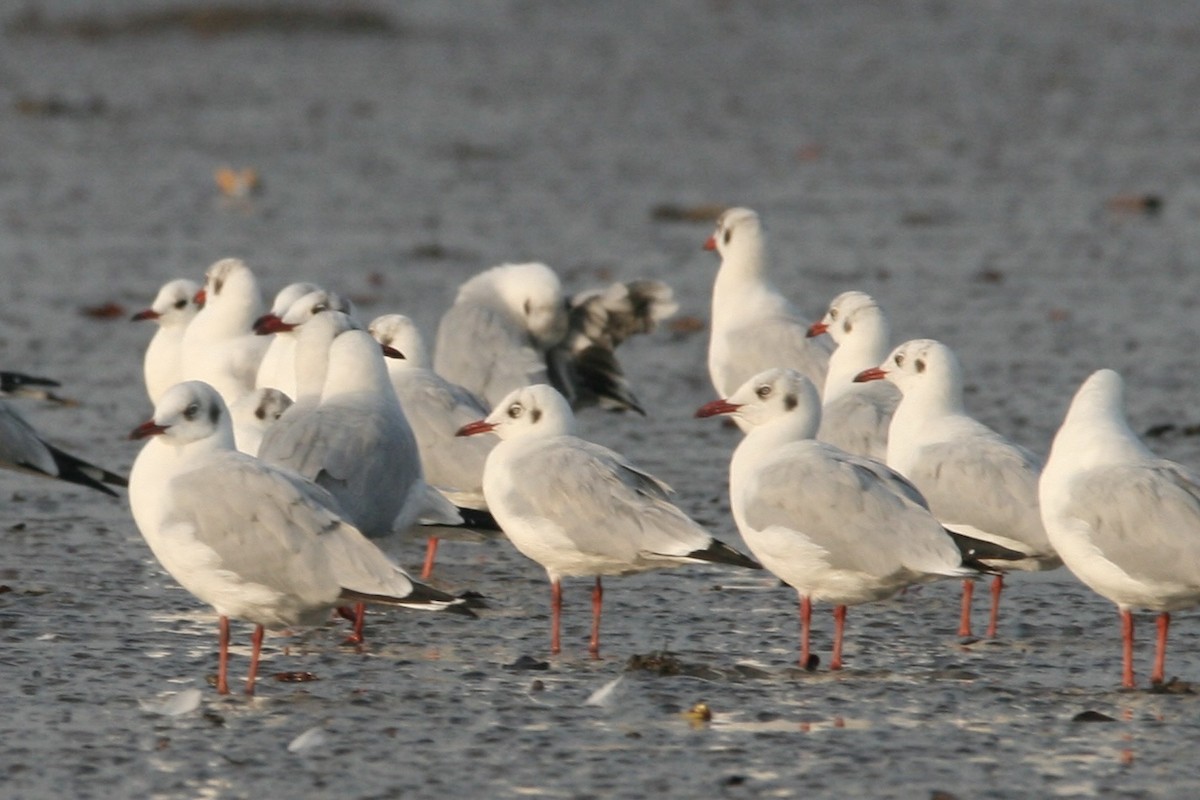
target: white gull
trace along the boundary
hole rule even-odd
[[[219,393],[202,381],[180,383],[166,392],[156,406],[153,417],[130,432],[131,439],[150,438],[135,461],[130,484],[130,506],[136,524],[164,569],[192,594],[215,609],[220,621],[219,693],[228,693],[227,670],[230,617],[255,624],[246,693],[252,695],[264,630],[321,623],[331,608],[346,602],[372,602],[416,608],[465,610],[460,600],[418,584],[333,509],[336,503],[326,492],[292,472],[282,470],[234,450],[231,420]]]
[[[551,584],[552,616],[551,653],[560,653],[562,577],[594,577],[592,632],[588,650],[593,658],[599,658],[599,631],[603,592],[601,576],[623,575],[686,564],[718,562],[759,569],[760,565],[719,541],[669,501],[669,486],[634,466],[614,451],[574,436],[575,418],[564,396],[549,385],[539,384],[510,392],[485,419],[463,426],[459,435],[494,433],[502,439],[486,460],[484,490],[489,508],[518,551],[544,567]]]
[[[878,366],[863,371],[855,380],[886,380],[898,386],[903,396],[888,431],[887,464],[910,480],[925,496],[933,513],[947,528],[1024,555],[1021,559],[981,559],[995,569],[1037,571],[1055,568],[1062,564],[1048,538],[1039,513],[1037,491],[1041,459],[970,416],[964,407],[962,368],[950,347],[931,339],[915,339],[900,345]],[[992,604],[987,636],[995,637],[1003,578],[999,573],[992,582]],[[970,604],[974,584],[964,581],[959,635],[970,636]]]
[[[1123,686],[1133,688],[1133,608],[1158,611],[1158,638],[1151,683],[1162,683],[1165,676],[1165,655],[1170,612],[1200,604],[1200,473],[1153,454],[1130,429],[1124,413],[1124,382],[1116,372],[1106,369],[1095,372],[1080,386],[1057,433],[1040,480],[1041,513],[1051,542],[1068,568],[1088,587],[1117,605],[1123,623]]]

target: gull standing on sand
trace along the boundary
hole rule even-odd
[[[484,491],[490,509],[517,550],[545,568],[551,584],[552,613],[551,654],[559,654],[562,598],[561,580],[565,577],[594,577],[592,630],[588,653],[599,658],[599,631],[603,593],[601,576],[623,575],[691,563],[716,562],[757,569],[760,565],[716,539],[669,501],[669,486],[635,467],[614,451],[574,436],[575,418],[566,399],[551,386],[540,384],[512,391],[486,418],[464,426],[458,435],[495,433],[501,440],[488,457],[484,474]]]
[[[268,342],[254,334],[251,326],[260,314],[261,298],[255,276],[242,260],[228,257],[214,263],[207,271],[205,285],[196,295],[198,303],[202,306],[184,332],[181,345],[181,378],[187,380],[203,380],[220,392],[227,405],[233,404],[244,394],[254,389],[257,370]]]
[[[728,397],[754,375],[773,367],[793,367],[819,387],[824,385],[830,357],[830,349],[826,340],[809,338],[807,332],[809,325],[768,279],[766,260],[766,234],[757,214],[748,208],[730,208],[718,218],[715,232],[705,242],[704,249],[718,252],[722,260],[713,285],[711,333],[708,354],[708,367],[713,386],[719,396]]]
[[[910,585],[946,578],[977,576],[983,565],[963,554],[980,543],[958,541],[931,515],[918,491],[899,474],[875,460],[852,454],[815,438],[820,422],[821,402],[811,381],[794,370],[775,368],[754,376],[727,399],[714,401],[698,409],[696,416],[728,415],[744,423],[747,433],[735,450],[730,463],[730,502],[735,522],[752,554],[770,571],[797,590],[800,598],[801,640],[799,666],[809,668],[811,607],[813,600],[834,603],[835,628],[830,669],[841,670],[843,633],[847,606],[885,599]]]
[[[433,369],[445,379],[462,386],[492,406],[515,389],[536,383],[552,383],[578,408],[597,404],[608,409],[644,411],[630,389],[613,351],[630,334],[648,332],[677,309],[670,288],[658,281],[645,280],[614,284],[607,289],[582,292],[568,300],[556,273],[544,263],[503,264],[478,274],[460,286],[454,303],[440,320]]]
[[[1066,565],[1085,585],[1117,605],[1122,621],[1123,651],[1123,687],[1134,688],[1133,653],[1133,608],[1158,611],[1157,647],[1151,682],[1160,685],[1165,678],[1165,656],[1170,612],[1200,604],[1200,474],[1152,453],[1129,428],[1124,411],[1124,382],[1116,372],[1106,369],[1095,372],[1080,386],[1055,437],[1040,482],[1041,512],[1050,540]]]
[[[830,443],[848,452],[884,461],[887,453],[887,436],[892,417],[900,399],[900,391],[888,382],[855,383],[855,377],[863,370],[878,365],[889,354],[890,332],[886,316],[872,297],[860,291],[847,291],[834,298],[823,318],[808,328],[808,338],[828,332],[836,346],[830,358],[822,399],[821,425],[816,438]]]
[[[369,324],[368,331],[380,344],[394,352],[385,362],[390,381],[416,438],[425,481],[454,504],[470,523],[486,529],[497,529],[495,521],[488,512],[483,490],[483,473],[487,457],[497,441],[490,437],[459,437],[455,435],[463,425],[486,416],[490,410],[481,400],[464,388],[445,380],[429,367],[427,353],[419,331],[411,319],[398,313],[378,316]],[[421,578],[428,578],[431,574],[438,546],[438,537],[430,534]]]
[[[926,498],[933,513],[947,528],[1025,554],[1025,558],[1015,561],[981,560],[997,570],[1041,571],[1057,568],[1062,562],[1048,538],[1040,516],[1037,489],[1042,462],[1034,455],[968,415],[964,407],[962,369],[956,356],[946,345],[931,339],[913,339],[897,347],[882,363],[858,374],[856,381],[886,380],[896,385],[903,395],[889,429],[886,463],[913,483]],[[970,607],[974,584],[964,580],[959,636],[971,636]],[[992,586],[992,603],[987,635],[995,637],[1003,576],[997,573]]]
[[[227,672],[230,617],[255,624],[246,693],[253,694],[264,629],[319,624],[335,606],[350,602],[369,602],[431,610],[451,609],[469,613],[460,600],[415,582],[333,509],[335,503],[324,490],[288,471],[279,469],[234,450],[232,425],[220,394],[202,381],[180,383],[163,394],[151,419],[131,431],[131,439],[150,438],[135,461],[131,479],[130,506],[136,524],[163,568],[193,595],[216,609],[221,636],[217,692],[228,693]]]
[[[147,347],[143,362],[143,372],[146,391],[152,403],[156,402],[163,392],[181,379],[181,348],[185,329],[200,309],[194,299],[201,286],[188,279],[177,279],[165,283],[160,289],[150,306],[134,314],[130,320],[135,321],[154,320],[157,324],[157,330]]]

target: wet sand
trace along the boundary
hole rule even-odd
[[[768,223],[775,281],[814,318],[837,292],[856,287],[878,297],[899,339],[930,335],[954,346],[967,372],[969,409],[992,426],[1043,455],[1076,386],[1096,367],[1125,374],[1134,429],[1175,426],[1149,443],[1163,456],[1200,466],[1195,386],[1198,282],[1200,24],[1184,3],[622,3],[593,7],[513,2],[366,4],[367,15],[255,13],[203,19],[128,0],[91,13],[70,2],[24,4],[38,15],[4,11],[0,36],[0,251],[2,367],[59,378],[78,407],[20,406],[65,449],[126,471],[138,450],[124,435],[150,412],[140,384],[141,351],[153,331],[126,321],[169,278],[193,276],[224,255],[246,258],[269,293],[293,279],[315,279],[354,296],[366,317],[397,310],[415,318],[430,338],[458,283],[499,261],[537,259],[555,266],[571,289],[645,276],[669,281],[691,320],[626,344],[622,358],[650,417],[584,414],[583,434],[619,450],[673,485],[684,508],[736,545],[725,485],[736,432],[691,414],[713,396],[704,365],[713,255],[699,250],[711,224],[670,213],[738,204],[757,208]],[[1181,797],[1196,794],[1197,695],[1121,691],[1117,611],[1063,572],[1012,578],[996,642],[961,643],[956,636],[958,585],[938,584],[850,612],[845,671],[798,671],[795,596],[765,575],[702,567],[608,581],[601,662],[586,660],[589,586],[567,583],[564,655],[548,659],[548,588],[543,573],[501,541],[443,546],[438,585],[482,592],[491,604],[478,621],[411,613],[374,613],[365,652],[341,647],[342,626],[271,637],[258,698],[219,697],[204,681],[216,668],[215,619],[157,567],[121,500],[7,472],[0,487],[0,671],[0,793],[7,797],[687,797]],[[1200,680],[1195,614],[1176,614],[1167,674]],[[257,169],[263,190],[240,200],[219,195],[212,174],[223,164]],[[200,706],[172,717],[144,706],[198,688]],[[1139,616],[1138,678],[1150,671],[1153,624]],[[625,670],[631,656],[670,652],[664,670]],[[819,609],[817,652],[828,661],[829,609]],[[394,542],[389,551],[416,568],[420,543]],[[241,625],[233,675],[244,676],[249,629]],[[713,709],[707,724],[683,715],[699,701]],[[285,683],[272,675],[305,672],[317,680]],[[119,305],[111,319],[84,312]]]

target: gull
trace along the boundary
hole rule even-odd
[[[890,333],[886,316],[872,297],[860,291],[847,291],[834,298],[823,318],[808,328],[807,337],[828,333],[836,345],[830,359],[822,396],[821,426],[816,437],[847,451],[882,461],[886,459],[887,432],[901,393],[887,382],[856,383],[854,379],[862,370],[879,365],[888,354]]]
[[[1117,605],[1122,621],[1123,649],[1123,687],[1134,688],[1133,653],[1133,608],[1158,611],[1156,656],[1150,681],[1155,684],[1163,683],[1170,612],[1200,604],[1200,474],[1177,463],[1158,457],[1131,431],[1124,413],[1124,382],[1114,370],[1104,369],[1094,372],[1079,388],[1053,441],[1040,481],[1041,512],[1049,538],[1069,570],[1091,589]]]
[[[118,496],[106,484],[122,487],[127,486],[127,480],[121,476],[83,460],[60,449],[49,442],[8,402],[0,399],[0,468],[54,478],[88,487],[112,496]]]
[[[730,208],[718,218],[715,232],[705,242],[704,249],[716,251],[722,259],[714,282],[712,298],[712,325],[708,354],[708,368],[713,385],[719,396],[728,397],[753,376],[771,367],[790,367],[799,371],[817,386],[823,386],[829,362],[830,349],[826,340],[807,338],[808,324],[768,279],[765,255],[766,235],[758,215],[748,208]]]
[[[294,383],[295,379],[293,354],[295,341],[292,336],[273,336],[267,346],[256,373],[255,384],[256,388],[277,388],[290,397],[295,395]],[[294,302],[311,292],[319,291],[322,287],[310,282],[294,282],[285,286],[277,292],[268,311],[256,319],[252,325],[256,333],[260,333],[260,327],[269,325],[280,320]]]
[[[551,585],[552,615],[551,654],[559,653],[563,577],[594,577],[592,630],[588,653],[599,659],[599,630],[603,592],[601,576],[623,575],[691,563],[716,562],[757,569],[760,565],[716,539],[669,501],[669,486],[632,465],[618,453],[574,436],[575,420],[567,400],[550,385],[538,384],[510,392],[487,417],[462,427],[459,436],[493,433],[501,439],[488,457],[484,474],[484,491],[489,508],[517,550],[545,568]]]
[[[13,371],[0,371],[0,397],[14,397],[39,399],[63,405],[77,405],[76,401],[58,395],[51,391],[51,387],[58,387],[62,384],[55,380]]]
[[[842,669],[842,645],[847,606],[885,599],[911,585],[944,578],[977,576],[984,566],[968,554],[978,543],[954,538],[930,513],[918,491],[904,478],[878,461],[846,452],[833,445],[814,440],[820,424],[821,401],[811,381],[794,369],[773,368],[754,376],[728,398],[707,403],[695,413],[700,417],[728,415],[743,422],[747,433],[735,450],[730,463],[730,502],[735,522],[752,554],[770,571],[799,592],[801,629],[800,667],[810,667],[809,640],[812,601],[833,602],[835,629],[830,669]]]
[[[271,463],[294,470],[327,489],[334,496],[347,517],[369,538],[379,538],[417,523],[429,491],[423,478],[416,440],[387,377],[379,344],[341,312],[328,311],[316,314],[298,328],[296,353],[298,395],[295,403],[265,432],[258,456]]]
[[[163,284],[150,306],[134,314],[131,321],[155,320],[158,327],[145,352],[143,366],[145,387],[151,403],[155,403],[165,390],[181,380],[181,351],[184,332],[199,310],[195,297],[201,287],[193,281],[186,279],[176,279]]]
[[[334,606],[348,602],[370,602],[428,610],[447,609],[469,613],[462,601],[415,582],[333,509],[337,503],[323,490],[295,474],[236,451],[228,411],[219,393],[203,382],[187,381],[168,389],[159,400],[152,418],[131,431],[130,439],[150,439],[136,458],[130,481],[130,508],[136,524],[161,566],[187,590],[214,608],[219,618],[220,652],[217,691],[226,694],[230,617],[255,624],[246,693],[253,694],[264,630],[318,624]]]
[[[888,380],[903,393],[888,432],[887,464],[911,481],[922,492],[935,516],[949,529],[1023,553],[1024,559],[1002,562],[983,560],[997,570],[1041,571],[1057,568],[1062,562],[1048,538],[1039,513],[1037,486],[1042,465],[1039,458],[970,416],[964,408],[962,369],[950,347],[931,339],[915,339],[900,345],[879,365],[862,371],[856,381]],[[987,636],[995,637],[1004,575],[998,573],[992,583],[992,604]],[[970,604],[974,584],[964,581],[959,636],[970,636]]]
[[[350,300],[336,293],[305,283],[290,284],[277,295],[271,311],[257,319],[252,326],[259,335],[273,334],[256,376],[256,386],[260,388],[276,388],[292,398],[297,394],[294,351],[296,340],[294,329],[316,314],[329,310],[342,312],[354,319],[354,307]],[[306,287],[313,287],[306,291],[300,291]]]
[[[488,512],[483,490],[484,463],[497,440],[489,437],[459,437],[455,435],[463,425],[486,416],[490,410],[480,399],[462,387],[447,381],[430,368],[427,354],[421,334],[412,320],[402,314],[386,314],[376,318],[368,325],[368,332],[393,355],[385,360],[389,379],[417,441],[425,481],[455,505],[471,527],[496,530],[497,524]],[[436,557],[438,537],[432,534],[429,538],[421,578],[429,578]]]
[[[245,394],[229,408],[234,431],[235,443],[237,450],[256,457],[265,433],[293,403],[290,397],[278,389],[270,388],[259,388]]]
[[[439,321],[434,366],[436,372],[493,405],[513,390],[536,383],[552,383],[578,408],[594,405],[616,410],[631,409],[644,414],[617,361],[613,350],[631,334],[648,332],[677,309],[670,288],[658,281],[645,280],[617,283],[603,290],[587,290],[567,299],[557,274],[542,262],[498,265],[477,275],[460,286],[454,303]]]
[[[181,344],[181,379],[193,379],[206,381],[221,393],[228,406],[254,388],[257,370],[268,341],[254,335],[252,326],[260,311],[261,299],[255,276],[242,260],[232,258],[218,260],[207,270],[205,285],[195,296],[202,306],[184,332]]]

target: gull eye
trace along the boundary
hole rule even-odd
[[[828,314],[831,320],[837,320],[838,316],[838,308],[831,308],[828,310]]]
[[[523,413],[523,406],[519,403],[514,403],[507,409],[507,414],[510,418],[515,419],[519,418]]]
[[[755,390],[755,394],[761,399],[765,399],[771,395],[772,391],[772,388],[768,383],[760,386]]]
[[[193,420],[199,412],[199,402],[192,402],[184,409],[183,414],[184,418],[188,420]]]
[[[188,299],[184,298],[181,298],[174,303],[174,308],[178,309],[182,309],[186,307],[188,303]]]
[[[320,313],[329,309],[329,304],[322,302],[313,305],[310,312],[314,315]]]
[[[897,354],[894,358],[895,365],[902,367],[904,362],[904,354]]]

